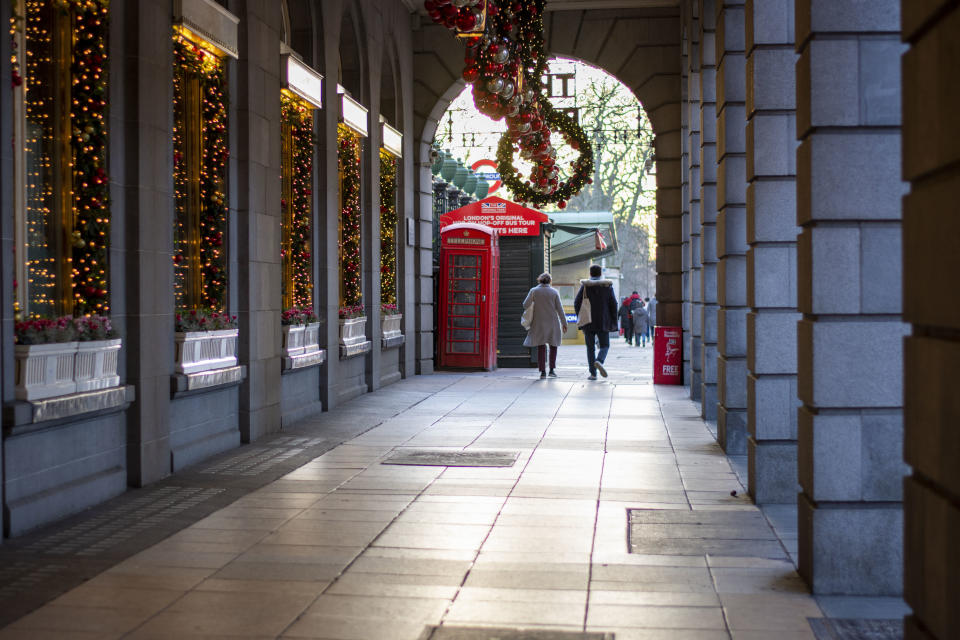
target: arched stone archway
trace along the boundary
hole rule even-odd
[[[632,90],[647,112],[654,130],[657,167],[657,277],[658,317],[663,325],[681,326],[682,276],[681,243],[681,112],[682,92],[681,73],[680,14],[677,8],[589,11],[550,11],[544,16],[547,50],[552,55],[577,59],[605,70]],[[420,136],[417,161],[422,167],[429,164],[429,146],[449,105],[466,85],[461,78],[463,45],[446,30],[425,20],[414,50],[414,126]],[[424,196],[421,200],[421,220],[429,219]],[[431,193],[430,184],[418,184],[420,194]],[[429,180],[428,174],[421,174],[422,180]]]

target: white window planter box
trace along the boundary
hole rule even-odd
[[[381,321],[382,337],[386,339],[397,337],[402,335],[401,328],[401,324],[403,316],[402,314],[393,314],[391,315],[381,315]]]
[[[365,353],[371,350],[372,344],[366,337],[365,331],[366,321],[366,317],[348,319],[339,319],[340,347],[340,354],[341,358],[346,358]]]
[[[191,332],[175,332],[176,356],[175,372],[187,374],[237,366],[237,349],[238,329],[228,329],[213,331]]]
[[[381,345],[383,349],[387,349],[401,346],[404,342],[404,337],[401,330],[402,314],[381,315]]]
[[[99,341],[77,342],[77,349],[74,365],[74,379],[77,385],[77,392],[82,392],[98,390],[119,386],[120,382],[118,374],[118,358],[122,343],[122,339],[112,339]]]
[[[15,345],[16,378],[15,397],[19,400],[34,400],[72,394],[77,392],[77,384],[74,378],[74,367],[78,344],[77,342],[31,345]]]
[[[320,322],[316,322],[305,325],[304,337],[303,341],[304,345],[304,353],[310,353],[320,350],[319,341]]]
[[[304,351],[305,325],[287,325],[282,327],[283,343],[283,355],[288,356],[301,355]]]
[[[283,333],[283,355],[288,357],[307,353],[311,353],[319,350],[319,323],[312,323],[305,325],[288,325],[282,327]]]

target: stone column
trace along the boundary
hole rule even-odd
[[[690,161],[689,142],[690,128],[688,108],[689,92],[690,18],[688,6],[684,5],[680,8],[682,13],[681,22],[681,220],[682,236],[681,257],[683,274],[682,280],[683,379],[685,384],[691,384],[690,344],[691,336],[691,273],[692,264],[690,252],[691,242],[690,197]]]
[[[112,215],[121,216],[125,248],[122,261],[112,263],[112,282],[122,273],[125,288],[113,291],[113,297],[123,297],[126,308],[126,329],[121,356],[126,362],[126,383],[136,387],[136,399],[127,412],[127,482],[137,488],[169,475],[171,467],[171,406],[170,383],[175,355],[172,339],[174,328],[173,272],[171,258],[173,251],[173,155],[172,132],[173,76],[170,4],[156,0],[141,0],[137,2],[114,3],[111,7],[111,39],[113,51],[123,51],[122,61],[114,57],[111,68],[115,80],[111,83],[110,150],[114,168],[111,172],[114,182]]]
[[[690,360],[690,376],[683,379],[690,385],[690,395],[693,400],[700,400],[702,388],[702,275],[701,242],[702,223],[700,209],[701,202],[700,161],[701,154],[700,143],[700,38],[699,1],[687,2],[690,13],[686,22],[688,59],[687,80],[687,103],[683,106],[689,129],[685,143],[689,160],[689,217],[690,233],[689,252],[690,274],[689,334],[688,341],[684,343],[684,357]]]
[[[960,274],[960,253],[957,248],[960,228],[955,201],[960,182],[960,147],[956,145],[960,129],[955,113],[960,72],[956,33],[960,32],[960,9],[955,3],[939,0],[921,3],[903,1],[903,37],[912,45],[903,60],[903,165],[905,178],[911,181],[912,192],[906,199],[903,217],[904,271],[904,318],[913,325],[913,336],[906,341],[905,386],[905,459],[914,469],[905,482],[905,599],[914,612],[905,622],[907,640],[944,640],[955,637],[960,626],[960,607],[956,607],[960,585],[956,568],[956,542],[960,536],[960,440],[957,436],[957,417],[960,413],[957,381],[960,376],[960,303],[950,286]]]
[[[870,3],[832,0],[796,0],[797,85],[797,174],[798,222],[803,229],[798,242],[798,307],[803,316],[798,326],[798,395],[803,404],[798,417],[799,521],[799,571],[815,593],[880,595],[901,593],[903,564],[902,478],[905,468],[901,461],[903,426],[902,403],[903,337],[907,330],[901,319],[901,201],[906,189],[901,179],[901,143],[899,1],[879,0]]]
[[[236,191],[237,241],[236,252],[243,267],[238,270],[236,300],[241,331],[238,345],[239,359],[248,366],[248,372],[240,391],[240,432],[245,443],[280,429],[280,316],[282,305],[281,295],[280,216],[280,110],[279,93],[279,46],[269,46],[280,41],[280,9],[272,6],[257,12],[252,6],[243,5],[239,28],[240,56],[237,73],[237,149],[235,156],[237,179]]]
[[[743,0],[727,0],[717,3],[716,55],[717,59],[717,143],[718,171],[717,192],[718,318],[718,406],[717,424],[718,442],[728,454],[746,454],[746,257],[745,78],[744,11]]]
[[[796,308],[796,239],[799,229],[796,224],[796,99],[794,35],[794,0],[746,0],[747,91],[747,237],[750,248],[747,254],[747,295],[750,312],[747,316],[747,405],[749,492],[757,503],[795,503],[797,494],[797,448],[796,323],[800,318]]]
[[[702,378],[701,387],[701,415],[706,420],[717,420],[717,262],[717,243],[716,230],[717,208],[716,89],[716,0],[700,0],[700,82],[701,86],[700,119],[701,153],[700,168],[701,172],[700,217],[702,225],[700,248],[702,266],[701,271],[701,317],[702,343],[699,356],[701,361]]]

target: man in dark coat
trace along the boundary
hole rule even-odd
[[[590,322],[578,325],[584,334],[585,339],[590,380],[596,380],[597,371],[605,378],[608,374],[603,366],[609,347],[609,333],[618,331],[617,302],[613,289],[613,282],[602,278],[602,268],[598,265],[590,265],[590,279],[581,280],[581,286],[576,296],[574,306],[579,319],[585,296],[589,300]],[[596,341],[599,340],[599,351],[596,350]]]

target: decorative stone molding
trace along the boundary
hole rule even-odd
[[[340,339],[339,344],[340,358],[345,359],[369,352],[372,348],[372,342],[366,339],[365,329],[366,321],[366,317],[358,317],[360,318],[342,319],[339,320],[339,331]]]
[[[192,332],[175,332],[176,356],[175,372],[185,374],[189,374],[237,366],[237,350],[238,328],[224,330]]]
[[[219,387],[237,385],[246,377],[246,367],[242,365],[230,367],[225,367],[185,374],[175,374],[172,378],[171,389],[174,396],[186,392]]]
[[[402,314],[381,315],[381,326],[382,348],[387,349],[401,346],[405,340],[401,330]]]

